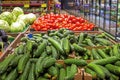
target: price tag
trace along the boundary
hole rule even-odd
[[[29,8],[30,6],[30,4],[24,4],[25,9],[26,8]]]
[[[47,4],[43,3],[45,4],[41,4],[42,9],[43,8],[47,7]]]

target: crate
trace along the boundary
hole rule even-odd
[[[10,53],[10,51],[13,51],[14,49],[15,48],[19,45],[20,41],[21,38],[25,36],[25,34],[29,34],[30,33],[34,34],[41,33],[48,33],[45,31],[40,31],[42,32],[38,31],[34,31],[32,32],[28,32],[20,33],[16,38],[14,41],[14,43],[13,41],[3,54],[0,58],[0,60],[4,59],[5,56]],[[86,46],[88,47],[84,47],[90,50],[94,48],[97,49],[102,49],[106,47],[107,46],[94,46],[96,47]],[[103,32],[95,31],[87,31],[87,33],[94,34],[101,34]],[[69,58],[75,58],[74,53],[74,51],[70,56],[69,54]],[[116,44],[116,42],[111,39],[110,39],[113,44]],[[75,32],[75,33],[77,36],[80,32]],[[81,32],[85,32],[86,31],[81,31]],[[11,53],[12,53],[13,52],[11,52]]]
[[[3,53],[0,57],[1,59],[2,55],[6,54],[5,53],[8,49],[10,45],[14,42],[16,38],[19,34],[10,34],[8,33],[6,34],[15,38],[14,40],[12,39],[9,41],[11,42],[5,49],[4,47],[4,51],[1,53]]]

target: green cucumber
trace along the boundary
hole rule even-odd
[[[47,42],[45,41],[43,41],[38,47],[36,51],[33,56],[34,57],[39,57],[44,51],[47,45]]]
[[[62,42],[63,46],[62,44],[63,49],[67,56],[70,52],[70,43],[68,39],[67,38],[63,38],[63,44]]]
[[[120,74],[120,67],[119,66],[111,65],[113,64],[108,64],[104,66],[111,72],[119,76]]]
[[[16,56],[16,54],[11,54],[7,56],[4,60],[4,61],[0,63],[0,74],[4,73],[7,69],[9,66],[9,65],[11,62]]]
[[[65,58],[64,63],[69,65],[74,64],[76,64],[78,66],[86,66],[87,64],[88,63],[84,60],[80,59],[66,59]]]
[[[86,52],[86,49],[82,47],[81,48],[78,44],[74,43],[73,46],[75,51],[78,52]]]
[[[69,76],[68,74],[65,78],[67,80],[73,80],[75,75],[77,72],[77,66],[74,64],[71,65]]]
[[[97,52],[95,49],[92,49],[92,54],[93,58],[99,60],[97,59],[102,59],[102,58]]]
[[[97,76],[102,79],[106,78],[105,77],[105,74],[103,70],[97,65],[92,63],[91,63],[86,66],[96,72]]]
[[[10,62],[9,66],[16,67],[17,66],[19,61],[22,56],[23,58],[23,55],[18,55]]]
[[[96,60],[91,63],[94,63],[100,65],[104,65],[112,63],[114,63],[119,60],[119,57],[113,56],[111,57],[109,57],[104,59]]]
[[[29,54],[24,54],[20,59],[18,63],[17,69],[18,67],[18,73],[23,73],[23,72],[25,68],[25,66],[28,61],[30,57]]]
[[[59,80],[65,80],[66,72],[64,68],[61,68],[60,71]]]
[[[108,78],[112,75],[111,74],[108,69],[100,65],[97,65],[103,70],[104,74],[105,72],[106,78]]]
[[[59,55],[55,47],[51,46],[52,52],[52,57],[56,59],[60,58],[59,57]]]
[[[92,39],[85,39],[87,43],[89,46],[93,46],[94,48],[95,44],[90,40]]]
[[[116,66],[120,66],[120,61],[118,61],[116,62],[115,63]]]
[[[97,50],[99,54],[102,58],[106,58],[109,57],[103,50],[99,49]]]
[[[60,53],[64,55],[64,51],[62,47],[59,42],[58,42],[52,38],[49,37],[48,40]]]
[[[23,73],[21,74],[20,79],[21,80],[27,80],[29,75],[28,72],[29,74],[30,70],[31,66],[30,68],[31,64],[29,60],[26,65]]]
[[[55,64],[56,60],[57,59],[51,58],[50,58],[46,60],[43,65],[44,68],[47,68]]]
[[[35,80],[35,65],[36,64],[32,63],[31,68],[29,73],[28,80]]]
[[[17,70],[18,69],[15,69],[9,73],[5,80],[16,80],[18,75]]]
[[[96,72],[87,67],[86,69],[85,67],[85,72],[91,74],[92,75],[92,79],[96,79],[97,77],[97,76]]]

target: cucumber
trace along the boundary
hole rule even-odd
[[[61,68],[60,71],[59,80],[65,80],[66,72],[64,68]]]
[[[40,77],[36,80],[50,80],[43,77]]]
[[[95,44],[89,39],[85,39],[87,43],[89,46],[93,46],[94,48]]]
[[[43,54],[42,52],[40,57],[47,57],[48,55],[46,51],[43,52]]]
[[[21,80],[27,80],[29,75],[28,72],[29,74],[30,70],[31,66],[30,68],[31,64],[30,61],[28,61],[25,67],[23,74],[21,74],[20,79]]]
[[[111,72],[119,76],[120,74],[120,67],[119,66],[111,65],[113,64],[108,64],[104,66]]]
[[[103,71],[105,74],[107,79],[108,78],[112,75],[111,74],[108,70],[108,69],[100,65],[98,65]]]
[[[66,69],[66,76],[70,76],[69,75],[71,71],[71,66],[67,66]]]
[[[88,63],[84,60],[80,59],[66,59],[65,58],[64,63],[69,65],[74,64],[78,66],[86,66],[87,64]]]
[[[51,46],[52,52],[52,57],[56,59],[60,58],[59,57],[59,55],[55,47]]]
[[[78,38],[78,42],[81,43],[82,43],[83,40],[84,42],[84,33],[80,33]]]
[[[120,66],[120,61],[118,61],[116,62],[115,63],[116,66]]]
[[[44,68],[47,68],[55,64],[56,60],[57,59],[51,58],[50,58],[46,60],[43,65]]]
[[[110,57],[105,53],[104,52],[104,51],[100,49],[97,50],[99,54],[102,58],[105,58]]]
[[[118,75],[117,77],[116,75],[111,73],[111,75],[110,80],[119,80],[120,79]]]
[[[97,76],[96,72],[87,67],[86,69],[85,67],[85,72],[91,74],[92,75],[92,79],[96,79],[97,77]]]
[[[36,51],[33,56],[34,57],[39,57],[44,51],[47,45],[47,42],[45,41],[43,41],[38,47]]]
[[[38,58],[30,58],[30,62],[32,63],[36,63],[38,60]]]
[[[18,55],[10,62],[9,66],[14,67],[16,67],[17,66],[19,61],[22,56],[23,58],[23,55]]]
[[[65,78],[67,80],[73,80],[75,75],[77,72],[77,66],[74,64],[71,65],[69,76],[68,74]]]
[[[49,37],[48,40],[60,53],[64,55],[64,51],[62,47],[59,42],[58,42],[52,38]]]
[[[67,56],[70,52],[70,43],[68,39],[67,38],[63,38],[63,44],[62,42],[63,46],[62,44],[63,49]]]
[[[16,56],[16,54],[11,54],[7,56],[4,60],[4,61],[0,63],[0,74],[4,73],[8,68],[8,67],[11,62]]]
[[[39,57],[38,61],[36,63],[35,73],[38,78],[39,74],[40,73],[41,73],[43,69],[43,67],[40,67],[42,62],[45,57]]]
[[[95,39],[99,44],[104,45],[111,45],[112,44],[109,40],[101,38],[95,38]]]
[[[86,49],[82,47],[81,48],[78,44],[74,43],[73,46],[75,51],[78,52],[86,52]]]
[[[24,45],[22,44],[20,44],[18,48],[17,54],[23,54],[24,52]]]
[[[30,57],[29,54],[24,54],[20,59],[18,63],[17,70],[18,68],[18,73],[23,73],[25,66],[28,61]]]
[[[31,65],[31,68],[29,73],[28,80],[35,80],[35,64],[33,62]]]
[[[29,40],[26,42],[26,44],[24,48],[24,54],[27,54],[25,53],[30,54],[32,50],[33,42]]]
[[[17,70],[18,69],[15,69],[9,73],[5,80],[16,80],[18,75]]]
[[[59,74],[58,73],[58,68],[53,66],[52,66],[48,69],[48,73],[53,76],[54,76],[54,77],[56,80]]]
[[[91,63],[93,63],[101,65],[106,65],[107,64],[114,63],[119,60],[119,58],[115,56],[111,56],[113,57],[109,57],[104,59],[96,60]]]
[[[45,78],[49,78],[49,80],[52,76],[48,73],[45,73],[44,76]]]
[[[97,76],[102,79],[106,78],[105,77],[105,74],[101,68],[97,65],[92,63],[91,63],[86,66],[96,72]]]
[[[6,71],[5,74],[4,72],[1,76],[0,74],[0,80],[5,80],[5,79],[8,75]]]
[[[113,47],[113,55],[116,56],[120,56],[119,52],[118,47],[119,46],[115,45]]]
[[[51,54],[52,52],[51,46],[46,46],[46,50],[47,54]]]
[[[99,60],[97,59],[102,59],[102,58],[97,52],[95,49],[92,49],[92,54],[93,58]]]

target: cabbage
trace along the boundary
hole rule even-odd
[[[9,25],[13,24],[11,23],[14,22],[16,19],[15,15],[9,12],[4,12],[0,15],[0,19],[7,21]]]
[[[4,20],[0,20],[0,29],[5,30],[7,32],[8,32],[10,28],[8,22]]]
[[[25,24],[25,25],[29,23],[29,19],[28,19],[27,15],[22,15],[24,14],[20,15],[19,15],[17,19],[18,22],[19,20],[24,22]]]
[[[26,25],[25,24],[22,20],[18,20],[20,21],[16,21],[21,24],[22,24],[22,25],[24,29]]]
[[[10,28],[10,31],[13,32],[19,32],[23,31],[23,25],[22,24],[18,22],[14,22],[14,24],[13,22]]]
[[[36,15],[32,13],[28,13],[30,14],[27,14],[27,18],[29,19],[29,24],[32,24],[36,19]]]
[[[17,17],[22,14],[24,14],[23,10],[19,7],[15,7],[12,12],[16,17]]]

